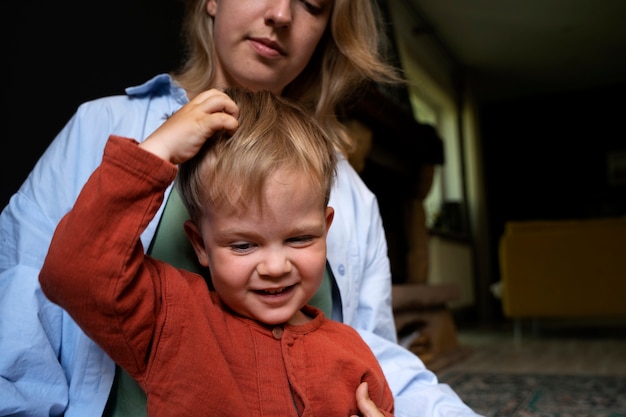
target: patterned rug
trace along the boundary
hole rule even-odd
[[[522,374],[504,374],[450,371],[439,376],[440,381],[449,384],[466,403],[476,412],[486,417],[626,417],[626,377],[610,376],[558,375]]]

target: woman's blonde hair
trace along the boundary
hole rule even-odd
[[[329,25],[308,65],[298,77],[288,85],[283,92],[283,96],[295,99],[304,104],[327,130],[337,149],[347,155],[353,151],[355,144],[337,118],[338,106],[346,101],[354,91],[368,81],[379,83],[397,83],[403,81],[396,69],[387,63],[382,56],[380,46],[385,32],[381,30],[381,16],[374,0],[335,0],[329,21]],[[188,91],[197,93],[212,87],[215,76],[215,61],[212,17],[206,12],[206,0],[186,0],[183,24],[183,32],[186,48],[186,60],[179,72],[174,75],[179,84]]]
[[[244,210],[253,205],[262,203],[266,181],[278,170],[286,170],[289,174],[304,175],[309,183],[309,192],[319,194],[321,211],[327,206],[337,163],[337,155],[332,142],[318,122],[298,103],[286,98],[277,96],[267,91],[253,92],[237,88],[229,88],[224,91],[236,102],[240,109],[239,126],[231,137],[224,130],[209,138],[199,153],[193,158],[180,166],[176,185],[192,220],[198,224],[206,203],[224,210]]]

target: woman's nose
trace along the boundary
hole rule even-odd
[[[291,4],[292,0],[277,0],[273,1],[269,1],[269,3],[265,15],[265,20],[267,24],[281,28],[282,27],[286,27],[290,25],[292,21],[291,10]]]

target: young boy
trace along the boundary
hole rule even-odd
[[[85,185],[75,205],[58,225],[39,278],[47,298],[65,308],[84,331],[136,380],[147,394],[149,416],[290,416],[313,416],[392,415],[393,397],[375,356],[352,327],[327,319],[320,310],[306,305],[322,282],[326,259],[326,236],[335,212],[327,204],[336,166],[335,148],[315,120],[298,106],[268,92],[253,93],[234,89],[224,92],[212,89],[198,96],[174,114],[142,143],[112,135],[105,149],[102,163]],[[165,192],[178,173],[178,187],[191,218],[183,225],[200,263],[210,271],[211,290],[202,276],[177,268],[146,255],[140,236],[159,209]]]

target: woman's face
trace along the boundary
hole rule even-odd
[[[207,11],[214,19],[214,37],[217,62],[216,87],[239,86],[254,90],[269,90],[280,95],[283,89],[300,74],[307,65],[327,27],[333,6],[333,0],[207,0]]]

